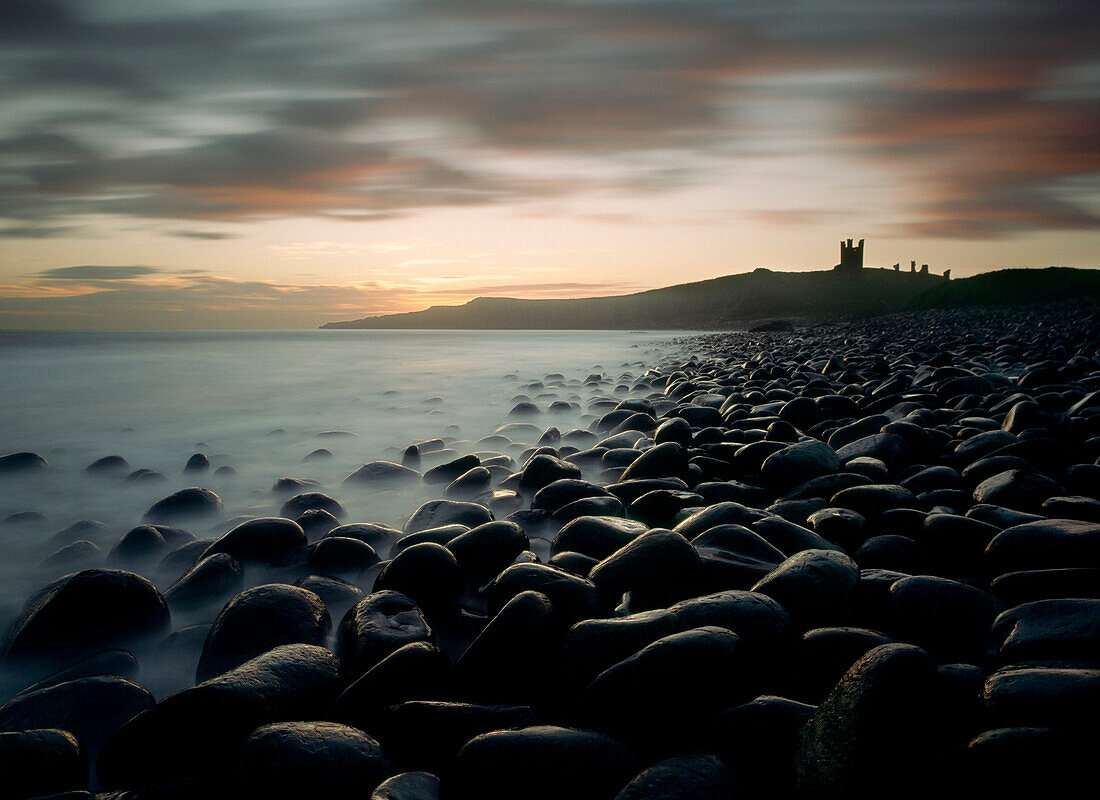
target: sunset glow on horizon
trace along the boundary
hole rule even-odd
[[[866,238],[869,267],[916,261],[958,278],[1005,267],[1100,267],[1100,18],[1091,2],[986,1],[973,3],[830,0],[796,4],[694,0],[300,0],[170,0],[152,5],[113,0],[15,0],[0,34],[0,328],[313,328],[327,322],[462,303],[476,296],[563,298],[619,294],[749,271],[826,269],[837,263],[841,238]]]

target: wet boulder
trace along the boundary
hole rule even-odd
[[[1000,601],[988,593],[959,582],[931,576],[915,576],[904,578],[892,584],[890,591],[890,609],[899,638],[920,646],[941,663],[979,663],[983,660],[989,632],[996,618],[1004,608]]]
[[[599,515],[589,516],[585,515],[577,518],[565,524],[554,538],[551,547],[551,553],[558,553],[566,551],[578,552],[597,559],[604,559],[648,530],[644,523],[619,517]]]
[[[105,789],[131,789],[189,778],[223,777],[236,771],[241,749],[254,729],[271,722],[319,718],[343,684],[339,661],[329,650],[312,645],[294,644],[277,647],[217,677],[167,697],[122,726],[105,744],[97,765],[98,778]]]
[[[687,735],[721,710],[747,698],[744,694],[752,691],[737,634],[725,628],[709,626],[679,632],[660,639],[607,669],[590,682],[583,694],[583,714],[602,729],[616,731],[630,740],[653,738],[674,741]]]
[[[693,798],[697,800],[730,800],[732,779],[730,771],[724,762],[712,755],[676,755],[657,763],[640,772],[617,796],[614,800],[679,800],[683,798]]]
[[[1047,499],[1063,493],[1062,489],[1055,481],[1031,468],[1008,470],[994,475],[982,481],[973,491],[973,497],[976,502],[997,505],[1024,512],[1037,512]]]
[[[361,730],[337,723],[318,721],[310,722],[295,721],[274,723],[257,728],[249,737],[243,748],[239,772],[241,782],[250,795],[274,797],[351,796],[373,791],[382,781],[396,772],[385,757],[379,743]]]
[[[406,595],[426,611],[430,612],[443,609],[456,599],[462,591],[463,581],[462,570],[454,554],[443,545],[426,542],[405,548],[383,567],[374,582],[373,591],[391,590]]]
[[[164,592],[164,596],[170,608],[185,611],[199,609],[205,606],[220,606],[240,591],[243,585],[243,571],[241,563],[226,553],[217,553],[200,561]]]
[[[327,536],[308,548],[307,560],[311,570],[317,573],[336,577],[340,576],[355,578],[381,561],[375,549],[361,540],[349,537],[339,537]]]
[[[296,519],[306,512],[313,510],[323,510],[328,512],[339,519],[345,516],[346,512],[341,504],[336,500],[328,495],[321,492],[305,492],[293,496],[284,503],[280,511],[280,516],[290,519]]]
[[[519,563],[509,567],[499,574],[488,589],[488,609],[490,614],[495,615],[514,597],[524,591],[531,590],[544,594],[566,621],[573,622],[595,616],[602,606],[595,586],[591,581],[554,567],[538,563]]]
[[[845,554],[829,550],[804,550],[788,558],[755,585],[753,591],[769,596],[781,604],[789,613],[797,626],[806,629],[831,625],[841,625],[847,620],[854,590],[859,581],[859,569],[855,562]]]
[[[1100,667],[1100,653],[1096,646],[1100,639],[1100,599],[1080,598],[1060,598],[1029,602],[1004,611],[993,622],[989,638],[992,651],[1001,663],[1046,662],[1069,662]]]
[[[17,696],[0,708],[0,731],[20,731],[46,727],[68,731],[75,736],[89,762],[93,764],[106,740],[131,719],[154,705],[153,697],[145,688],[125,678],[113,676],[95,676],[74,679]]]
[[[761,474],[768,485],[782,489],[800,485],[817,478],[837,472],[841,469],[841,462],[835,450],[826,443],[814,440],[791,444],[768,456],[761,465]]]
[[[409,466],[381,460],[367,463],[345,478],[344,482],[376,488],[393,488],[411,485],[422,481],[422,474]]]
[[[517,556],[531,546],[526,534],[517,523],[505,520],[485,523],[457,536],[445,545],[455,556],[465,576],[477,587],[490,581],[504,569],[513,563]]]
[[[509,600],[468,647],[456,663],[454,673],[460,693],[479,702],[518,702],[542,695],[555,676],[560,639],[564,631],[562,622],[547,595],[532,591],[524,591]]]
[[[212,491],[198,487],[190,487],[178,491],[154,503],[145,514],[144,521],[156,523],[170,523],[182,521],[198,520],[224,515],[224,509],[221,499]]]
[[[351,683],[333,702],[329,718],[348,723],[365,730],[376,730],[384,709],[413,699],[428,700],[452,698],[451,662],[439,648],[427,641],[414,641],[399,647]]]
[[[420,771],[402,772],[382,782],[370,796],[369,800],[440,800],[440,782],[436,775]]]
[[[987,546],[985,555],[988,567],[994,574],[1024,569],[1071,567],[1100,567],[1100,523],[1061,519],[1038,519],[1009,527],[996,535]]]
[[[142,643],[165,633],[171,621],[168,606],[160,593],[150,581],[136,574],[118,570],[93,569],[66,576],[50,583],[31,596],[5,638],[3,662],[7,666],[34,666],[47,670],[56,669],[102,650]]]
[[[690,477],[687,452],[679,443],[669,441],[655,446],[646,451],[629,465],[619,480],[624,481],[648,478],[663,478],[674,477],[686,480]]]
[[[929,656],[914,645],[886,644],[870,650],[849,669],[801,729],[795,760],[796,788],[801,796],[819,798],[873,797],[884,787],[900,783],[917,794],[929,772],[934,714],[932,700],[937,673]]]
[[[540,454],[534,456],[528,461],[519,475],[519,487],[526,492],[535,492],[557,480],[566,479],[581,479],[581,470],[578,466],[548,454]]]
[[[613,797],[636,773],[639,765],[636,756],[619,741],[598,732],[550,726],[537,726],[513,730],[495,731],[472,738],[460,751],[452,771],[443,778],[448,787],[447,792],[458,798],[477,798],[481,800],[513,800],[519,796],[529,800],[559,800],[566,797],[576,800],[606,800]]]
[[[66,730],[36,728],[15,732],[0,733],[0,772],[3,776],[5,796],[18,800],[25,798],[39,797],[84,789],[88,784],[87,759],[75,737]]]
[[[458,752],[465,743],[476,736],[497,730],[523,728],[535,724],[535,716],[530,707],[521,705],[480,704],[449,701],[411,700],[386,708],[377,727],[387,753],[402,767],[437,771],[444,775],[452,766]]]
[[[94,475],[109,477],[117,477],[129,471],[130,466],[126,459],[120,455],[109,455],[100,458],[94,461],[85,468],[83,472]]]
[[[219,553],[225,553],[245,564],[251,563],[272,566],[282,566],[301,560],[305,555],[307,537],[301,526],[292,520],[284,517],[268,517],[248,520],[232,528],[204,551],[203,558]]]
[[[282,584],[268,584],[245,590],[231,600],[217,617],[203,647],[196,672],[196,681],[200,683],[232,670],[246,662],[281,645],[298,644],[323,645],[331,628],[331,623],[325,603],[314,593],[298,587]]]
[[[358,677],[402,646],[416,642],[432,642],[433,633],[417,604],[408,597],[396,591],[387,590],[372,593],[360,601],[344,616],[337,630],[336,650],[346,671],[353,677]]]
[[[415,510],[404,526],[404,533],[408,534],[452,524],[461,524],[470,528],[493,521],[493,515],[488,509],[477,503],[449,500],[432,500],[423,504]]]
[[[662,607],[690,595],[689,588],[695,581],[699,565],[699,555],[689,541],[680,534],[668,530],[654,529],[639,536],[597,564],[589,574],[589,578],[605,597],[616,598],[626,592],[632,592],[632,599],[652,605],[648,607]]]

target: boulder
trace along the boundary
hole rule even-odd
[[[281,645],[298,644],[323,645],[332,626],[325,603],[316,594],[298,587],[282,584],[268,584],[245,590],[232,599],[219,614],[204,644],[196,672],[196,682],[200,683],[232,670],[246,662]]]
[[[3,776],[5,796],[17,800],[84,789],[88,784],[87,760],[76,738],[69,731],[54,729],[29,729],[24,731],[0,733],[0,772]]]
[[[481,800],[560,800],[567,797],[573,800],[606,800],[613,797],[636,773],[639,765],[636,756],[619,741],[597,732],[550,726],[538,726],[512,730],[495,731],[472,738],[460,751],[453,769],[443,780],[457,798],[477,798]]]
[[[801,729],[795,760],[795,783],[800,797],[827,798],[875,797],[885,786],[903,786],[916,797],[929,775],[934,719],[932,704],[936,673],[929,655],[915,646],[904,644],[884,644],[869,651],[850,668]]]
[[[411,599],[419,606],[429,612],[445,608],[458,597],[462,590],[463,582],[462,570],[454,554],[443,545],[425,542],[404,549],[385,565],[376,577],[373,588],[376,593],[388,590],[400,593]]]
[[[372,791],[385,779],[396,772],[384,756],[380,744],[361,730],[334,722],[314,722],[293,721],[272,723],[258,728],[250,735],[243,748],[239,772],[241,783],[249,795],[272,797],[342,796],[349,797]]]
[[[222,501],[213,491],[199,487],[190,487],[178,491],[154,503],[143,517],[146,522],[155,522],[169,523],[221,516],[224,512]]]
[[[4,666],[52,671],[103,650],[146,642],[166,632],[170,623],[170,614],[164,598],[152,583],[139,575],[125,571],[93,569],[65,576],[45,586],[29,598],[20,615],[9,629],[4,641],[3,662]]]
[[[282,517],[268,517],[248,520],[235,526],[205,550],[202,557],[206,558],[217,553],[225,553],[245,564],[252,563],[270,566],[282,566],[304,559],[307,537],[300,525],[290,519]]]
[[[854,590],[859,581],[859,568],[851,558],[839,552],[828,550],[805,550],[788,558],[755,585],[753,591],[769,596],[781,604],[790,614],[796,625],[804,630],[815,627],[843,624],[847,620]]]
[[[348,674],[354,677],[360,676],[403,645],[415,642],[432,642],[433,633],[422,613],[414,601],[399,592],[387,590],[373,593],[362,599],[344,616],[337,630],[336,650]]]
[[[235,772],[242,747],[254,729],[272,722],[318,718],[323,713],[343,683],[339,660],[330,651],[313,645],[295,644],[279,646],[224,674],[165,698],[124,725],[106,742],[97,764],[98,778],[105,789],[134,789],[156,783],[224,776]]]

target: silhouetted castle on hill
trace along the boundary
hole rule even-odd
[[[834,266],[834,270],[846,274],[856,274],[864,269],[864,239],[860,239],[858,245],[854,244],[852,238],[840,242],[841,254],[840,263]],[[928,264],[922,264],[919,273],[917,270],[916,261],[911,261],[910,273],[933,277],[940,277],[931,275]],[[896,272],[900,272],[900,262],[894,264],[892,269]],[[950,270],[946,270],[942,277],[950,280]]]

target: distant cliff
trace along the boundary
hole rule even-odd
[[[703,330],[728,329],[771,318],[823,319],[873,315],[902,310],[931,288],[948,282],[943,277],[869,268],[854,274],[834,271],[781,272],[759,269],[753,272],[626,295],[564,300],[532,300],[480,297],[460,306],[436,306],[420,311],[325,324],[323,328],[422,329],[602,329]]]

